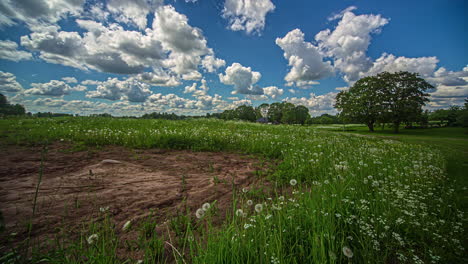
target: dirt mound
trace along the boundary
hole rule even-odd
[[[69,152],[64,145],[52,145],[47,152],[42,182],[40,186],[33,232],[34,237],[51,236],[62,226],[77,227],[84,222],[99,216],[99,207],[108,208],[119,227],[129,220],[135,221],[149,214],[151,208],[162,218],[171,216],[181,206],[182,200],[193,212],[204,203],[217,200],[218,207],[226,209],[230,205],[231,193],[234,184],[238,189],[248,185],[254,180],[253,171],[266,169],[255,159],[237,154],[227,153],[151,150],[131,150],[119,147],[107,147],[98,151]],[[40,148],[8,147],[3,152],[0,169],[0,206],[9,234],[13,230],[19,233],[19,237],[26,235],[25,225],[32,215],[32,203],[40,169],[41,154]]]

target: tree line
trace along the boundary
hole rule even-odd
[[[22,105],[18,104],[10,104],[7,99],[3,94],[0,94],[0,116],[18,116],[25,115],[25,109]]]
[[[308,119],[310,119],[309,109],[306,107],[301,105],[297,105],[287,102],[278,102],[270,104],[264,103],[256,107],[243,105],[231,110],[226,110],[220,114],[220,118],[226,120],[241,120],[253,122],[255,121],[264,123],[287,124],[306,124]]]

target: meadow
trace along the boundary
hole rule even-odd
[[[101,209],[103,217],[83,223],[79,236],[64,240],[53,240],[47,248],[34,247],[27,255],[27,262],[40,263],[306,263],[466,263],[466,199],[466,180],[462,173],[466,162],[466,135],[460,130],[440,129],[427,133],[416,131],[394,137],[382,131],[370,135],[357,126],[347,132],[324,126],[269,125],[208,119],[176,121],[75,117],[46,119],[0,119],[0,147],[43,145],[59,142],[71,144],[70,151],[95,150],[111,145],[135,149],[186,149],[194,151],[220,151],[246,154],[277,164],[267,175],[258,175],[270,188],[265,192],[260,185],[241,189],[232,184],[232,204],[227,211],[218,210],[217,201],[206,200],[197,210],[187,209],[184,213],[173,216],[169,223],[164,223],[150,214],[147,219],[126,225],[123,229],[136,231],[138,235],[134,241],[122,241],[117,235],[122,227],[114,225],[112,215]],[[2,243],[1,263],[15,263],[23,259],[24,244],[7,245]],[[132,248],[139,257],[118,255],[119,247]],[[8,230],[2,230],[2,242],[11,240]],[[221,216],[222,222],[213,221]]]

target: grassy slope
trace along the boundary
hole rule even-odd
[[[401,141],[407,143],[425,145],[439,149],[444,155],[447,161],[447,171],[450,177],[460,183],[456,187],[458,188],[457,193],[459,193],[458,199],[459,199],[465,209],[468,208],[467,190],[463,190],[468,184],[468,179],[467,175],[468,167],[468,128],[453,127],[422,129],[401,129],[400,134],[394,134],[391,129],[383,129],[378,128],[373,132],[369,132],[366,126],[347,126],[347,133],[355,133],[373,136]],[[337,127],[335,130],[341,129]]]

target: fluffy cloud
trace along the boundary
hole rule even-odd
[[[153,68],[153,73],[144,74],[139,78],[153,82],[160,82],[166,86],[179,83],[177,79],[198,80],[202,77],[197,68],[202,67],[209,72],[213,72],[218,68],[224,66],[225,61],[215,57],[213,50],[208,48],[206,39],[200,29],[190,26],[186,16],[175,11],[171,5],[156,8],[152,29],[146,28],[144,32],[128,30],[118,24],[105,25],[96,21],[77,19],[76,24],[86,31],[81,35],[77,32],[71,32],[61,31],[58,26],[34,26],[30,35],[21,37],[21,44],[29,50],[38,51],[42,59],[48,62],[69,66],[85,70],[91,69],[103,72],[123,74],[136,74],[143,73],[146,68]],[[129,5],[145,3],[149,5],[150,1],[136,1]]]
[[[7,72],[0,71],[0,91],[5,92],[19,92],[23,90],[23,87],[16,81],[16,77],[14,74]]]
[[[61,79],[67,83],[76,83],[78,82],[76,78],[74,77],[62,77]]]
[[[205,96],[209,90],[209,88],[207,85],[207,81],[204,79],[202,79],[201,82],[199,89],[197,89],[197,83],[194,83],[190,86],[186,86],[184,90],[184,93],[190,93],[194,96],[196,97]]]
[[[327,113],[333,114],[337,112],[335,108],[333,107],[335,102],[336,95],[337,93],[332,92],[322,95],[315,95],[314,93],[310,93],[309,98],[303,97],[298,98],[298,97],[287,98],[282,101],[284,101],[292,103],[296,105],[303,105],[308,108],[312,116],[315,116]]]
[[[52,80],[46,83],[33,83],[31,84],[31,88],[27,90],[25,90],[25,94],[35,95],[54,96],[61,96],[70,94],[71,91],[82,91],[86,90],[86,86],[80,85],[73,87],[63,81],[56,80]]]
[[[277,38],[276,43],[284,52],[284,57],[288,60],[289,64],[292,68],[286,76],[285,78],[288,86],[296,85],[299,86],[304,86],[316,84],[315,80],[323,79],[332,75],[333,73],[333,68],[330,62],[325,62],[317,47],[308,42],[304,42],[304,35],[300,29],[294,29],[288,33],[282,38]]]
[[[318,33],[315,38],[318,41],[321,52],[327,56],[334,58],[334,67],[340,70],[344,75],[344,79],[349,82],[356,81],[362,72],[367,72],[372,66],[372,60],[366,56],[366,52],[370,43],[372,33],[378,33],[382,27],[388,23],[388,19],[384,18],[379,15],[356,15],[348,9],[343,14],[336,28],[332,32],[329,28]]]
[[[163,71],[160,71],[156,72],[145,72],[137,75],[136,77],[139,81],[147,83],[151,85],[160,86],[164,86],[168,87],[179,86],[181,83],[179,79],[175,76],[174,75],[170,75],[167,73]]]
[[[149,85],[141,82],[133,78],[129,78],[125,80],[119,80],[116,78],[110,78],[106,81],[100,83],[97,87],[96,91],[91,91],[86,94],[86,97],[91,98],[98,98],[110,100],[114,101],[117,100],[127,100],[131,102],[144,102],[153,93],[149,90],[150,86]]]
[[[147,15],[154,10],[163,3],[163,0],[109,0],[107,4],[107,8],[117,21],[125,23],[130,24],[136,25],[139,29],[145,29],[147,25]]]
[[[248,34],[253,33],[260,33],[264,29],[266,16],[268,12],[272,12],[275,8],[275,5],[269,0],[226,0],[224,4],[223,17],[227,19],[229,23],[228,28],[234,31],[238,31],[245,30]]]
[[[8,40],[0,40],[0,59],[4,59],[13,61],[17,62],[21,60],[28,60],[32,59],[32,54],[28,52],[24,51],[17,50],[18,46],[16,42]]]
[[[431,76],[437,66],[438,60],[436,57],[421,57],[417,58],[397,57],[391,54],[384,54],[375,61],[370,69],[366,72],[361,72],[360,77],[376,75],[377,74],[385,71],[393,73],[400,71],[406,71],[418,73],[425,78]]]
[[[214,72],[219,68],[224,67],[226,63],[224,60],[218,58],[214,58],[216,57],[212,55],[208,55],[203,58],[202,63],[203,68],[204,68],[209,72]]]
[[[271,86],[263,88],[264,94],[268,96],[273,99],[275,99],[280,96],[284,93],[284,90],[279,88],[275,86]]]
[[[227,67],[224,75],[220,73],[219,78],[222,83],[229,85],[233,85],[235,90],[234,89],[233,93],[246,94],[251,94],[256,95],[263,94],[263,90],[259,87],[255,85],[260,79],[262,75],[258,72],[252,71],[250,67],[245,67],[238,63],[233,63],[231,66]]]
[[[78,16],[82,11],[85,0],[56,0],[52,1],[46,0],[5,0],[0,2],[0,25],[11,25],[16,24],[16,21],[22,21],[30,25],[49,23],[56,23],[61,19],[69,15]]]
[[[447,71],[444,67],[441,67],[435,72],[433,77],[425,78],[434,85],[438,85],[438,84],[446,86],[456,86],[467,85],[468,83],[463,77],[468,77],[468,67],[466,67],[461,71],[455,72],[451,71]]]

